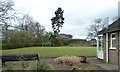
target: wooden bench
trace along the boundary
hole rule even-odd
[[[38,54],[2,54],[2,56],[0,56],[2,63],[2,65],[5,65],[5,62],[10,61],[25,61],[34,60],[38,60],[39,62],[39,58]]]

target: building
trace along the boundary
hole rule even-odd
[[[72,39],[73,36],[69,34],[59,34],[58,37],[59,38],[71,39]]]
[[[104,62],[114,64],[120,64],[120,56],[119,58],[120,54],[120,18],[114,22],[106,28],[98,32],[97,45],[97,58],[102,59]]]
[[[91,46],[97,46],[97,42],[96,39],[92,39],[90,40]]]

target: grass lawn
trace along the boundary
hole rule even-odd
[[[83,56],[96,56],[96,48],[94,47],[27,47],[25,48],[14,49],[8,50],[2,50],[2,54],[32,54],[30,53],[36,54],[36,53],[41,57],[54,57],[66,55],[70,55]]]

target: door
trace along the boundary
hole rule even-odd
[[[97,56],[99,59],[103,59],[103,35],[99,35],[97,41]]]

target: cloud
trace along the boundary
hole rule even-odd
[[[119,0],[118,7],[118,15],[120,19],[120,2]]]
[[[34,19],[41,23],[44,27],[45,26],[47,31],[52,31],[51,23],[50,19],[55,16],[54,13],[58,7],[62,7],[62,8],[64,11],[65,23],[61,29],[60,29],[62,33],[68,33],[73,35],[74,36],[86,36],[87,34],[86,28],[90,25],[91,21],[95,19],[96,18],[97,18],[114,17],[118,15],[117,13],[118,11],[118,0],[14,0],[15,4],[16,4],[15,8],[20,12],[27,13],[33,17],[34,17]]]

